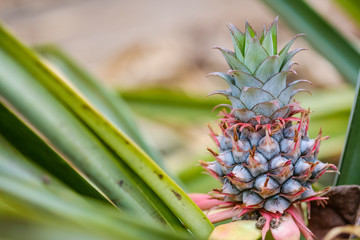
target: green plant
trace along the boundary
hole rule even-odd
[[[302,49],[289,50],[292,44],[299,35],[295,36],[282,50],[277,48],[277,18],[259,37],[247,22],[243,33],[231,24],[229,28],[233,40],[235,52],[218,47],[231,68],[227,73],[216,72],[209,75],[220,77],[228,83],[230,89],[223,91],[215,91],[214,93],[226,96],[230,101],[230,105],[219,104],[228,108],[229,112],[223,111],[219,120],[220,133],[210,130],[211,134],[218,148],[218,152],[208,149],[215,158],[214,162],[201,162],[205,169],[222,183],[221,189],[213,189],[213,195],[196,196],[194,200],[205,210],[217,208],[215,213],[208,212],[209,219],[213,222],[218,222],[231,218],[249,218],[257,220],[257,224],[262,230],[263,240],[270,228],[275,239],[300,239],[299,229],[307,239],[312,239],[313,235],[305,226],[300,206],[301,202],[320,201],[326,198],[319,197],[325,191],[315,192],[312,187],[319,177],[329,169],[337,170],[336,165],[323,163],[317,159],[321,140],[327,139],[322,136],[321,129],[316,139],[310,139],[308,133],[310,111],[301,108],[298,102],[292,100],[296,93],[307,90],[298,88],[298,84],[310,82],[305,80],[298,80],[286,85],[286,77],[291,73],[292,57]]]
[[[77,67],[70,59],[53,47],[41,47],[36,49],[47,61],[29,49],[25,47],[1,26],[0,31],[0,136],[0,239],[54,239],[206,239],[214,227],[161,166],[162,160],[158,153],[146,143],[134,122],[134,118],[126,103],[116,94],[104,88],[92,77]],[[165,122],[167,118],[178,123],[187,124],[195,119],[202,123],[215,116],[209,110],[218,103],[219,99],[206,101],[186,97],[180,93],[173,94],[167,90],[161,94],[145,94],[141,92],[123,92],[125,98],[135,110],[144,115]],[[320,107],[320,116],[312,119],[312,124],[332,124],[341,125],[345,122],[350,108],[347,104],[353,95],[350,89],[344,92],[345,97],[342,102],[336,101],[331,111],[323,111],[324,107]],[[204,181],[199,169],[192,166],[179,174],[180,178],[190,190]],[[239,234],[246,234],[249,239],[258,239],[261,234],[254,227],[254,221],[249,221],[235,228]],[[344,134],[339,127],[331,130],[337,137],[324,156],[337,156]],[[349,176],[357,183],[356,175],[350,174],[351,170],[344,170],[343,174]],[[353,61],[350,72],[347,76],[352,79],[354,70],[358,66]],[[322,98],[325,102],[334,100],[331,93]],[[354,161],[356,154],[346,159],[345,163]],[[350,58],[333,59],[346,63]],[[224,236],[218,229],[213,235]],[[334,49],[333,57],[342,50]],[[176,117],[172,116],[166,111],[172,111]],[[349,136],[357,136],[354,130]],[[48,60],[53,64],[47,66]],[[352,142],[357,140],[352,137]]]
[[[96,198],[132,215],[135,220],[139,216],[147,221],[151,218],[155,226],[159,224],[170,229],[181,229],[186,234],[185,225],[196,237],[205,238],[211,232],[212,226],[205,216],[183,191],[142,149],[130,139],[110,117],[102,113],[108,110],[92,104],[83,92],[80,85],[75,86],[66,79],[56,74],[45,65],[34,52],[25,47],[1,27],[0,32],[0,60],[2,67],[0,71],[0,78],[3,128],[0,133],[31,162],[43,168],[46,172],[43,176],[52,175],[65,184],[68,191],[76,190],[79,194]],[[5,205],[13,209],[12,202],[4,199],[20,197],[13,192],[21,195],[22,191],[15,188],[1,188],[1,198]],[[51,211],[51,206],[41,204],[34,200],[43,211]],[[67,201],[66,197],[52,191],[52,197],[58,196],[60,201]],[[23,198],[21,203],[25,205],[32,199]],[[39,177],[37,184],[46,185],[47,181],[42,181]],[[121,123],[126,126],[124,120],[118,118]],[[15,180],[22,175],[14,175]],[[22,135],[19,129],[27,133]],[[105,96],[100,90],[98,94]],[[32,195],[37,195],[35,189]],[[22,194],[28,196],[26,192]]]

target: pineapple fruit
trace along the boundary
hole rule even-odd
[[[202,166],[213,176],[223,183],[221,189],[214,189],[211,201],[216,205],[220,205],[229,211],[222,216],[218,213],[208,217],[214,222],[233,217],[237,218],[248,215],[257,216],[259,227],[263,227],[263,236],[268,231],[270,223],[274,225],[281,218],[291,216],[307,239],[312,239],[312,235],[305,226],[300,216],[299,203],[315,200],[322,201],[323,197],[319,196],[323,192],[315,192],[311,186],[322,174],[331,168],[336,171],[335,165],[323,163],[317,159],[320,143],[324,138],[321,133],[314,139],[309,139],[308,132],[310,111],[302,108],[293,98],[296,93],[307,90],[297,88],[300,83],[311,83],[306,80],[297,80],[287,85],[286,79],[289,74],[295,73],[291,68],[294,63],[291,61],[295,54],[304,49],[289,50],[293,43],[301,34],[297,35],[279,51],[277,45],[277,18],[259,37],[247,22],[244,33],[231,24],[229,28],[234,46],[234,52],[220,47],[216,47],[224,56],[231,69],[227,73],[217,72],[210,74],[226,81],[230,88],[226,90],[216,91],[210,94],[222,94],[232,103],[217,106],[229,109],[221,112],[218,125],[221,133],[217,134],[210,127],[210,132],[218,148],[216,151],[208,149],[216,160],[212,162],[201,162]]]

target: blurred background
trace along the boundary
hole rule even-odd
[[[225,24],[232,23],[242,31],[246,18],[258,33],[262,31],[264,24],[269,25],[279,14],[279,46],[283,46],[297,33],[302,32],[309,33],[295,42],[293,48],[304,47],[308,49],[299,53],[294,59],[298,64],[293,69],[299,74],[288,80],[299,79],[307,79],[313,82],[312,97],[301,93],[297,99],[313,110],[310,133],[314,138],[321,127],[331,138],[323,143],[320,157],[322,161],[337,163],[343,146],[351,107],[354,95],[354,81],[336,62],[342,52],[341,47],[350,45],[356,56],[360,46],[359,3],[355,0],[312,0],[305,1],[327,25],[333,28],[323,29],[325,33],[334,31],[342,37],[334,47],[339,48],[330,57],[316,47],[324,44],[324,40],[311,33],[308,27],[315,26],[319,23],[308,10],[299,11],[302,15],[302,20],[291,21],[292,17],[285,11],[281,12],[281,2],[253,0],[229,0],[225,1],[207,0],[190,1],[140,0],[135,1],[125,0],[36,0],[32,1],[18,0],[0,0],[0,19],[23,41],[32,47],[51,43],[57,46],[105,85],[117,92],[128,102],[138,122],[139,127],[151,145],[160,151],[166,168],[184,182],[189,191],[206,192],[217,186],[211,178],[201,173],[197,160],[212,160],[205,148],[215,146],[208,135],[207,124],[215,122],[217,113],[211,111],[212,107],[226,100],[214,97],[206,98],[207,94],[215,90],[226,88],[226,84],[216,79],[204,77],[209,73],[216,71],[227,71],[228,68],[220,53],[211,47],[219,45],[232,49],[232,42]],[[332,175],[323,178],[322,185],[332,184]]]

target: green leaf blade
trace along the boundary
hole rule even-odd
[[[157,225],[152,226],[144,223],[148,220],[143,216],[136,216],[125,212],[115,211],[113,207],[103,205],[89,199],[84,199],[59,182],[45,171],[37,167],[29,161],[17,151],[4,139],[0,136],[0,154],[1,158],[0,165],[0,219],[9,214],[20,220],[26,220],[28,224],[55,222],[57,227],[66,227],[73,226],[78,233],[85,233],[91,232],[100,239],[168,239],[170,238],[187,239],[186,234],[178,228],[177,236],[173,233],[167,230],[162,230]],[[6,225],[0,225],[1,233],[2,237],[7,234],[15,234],[16,239],[24,239],[24,232],[19,229],[16,223],[8,229],[3,229]],[[34,234],[29,231],[30,237]],[[47,176],[46,181],[43,176]],[[7,223],[10,224],[8,219]]]
[[[360,165],[360,144],[359,146],[360,140],[360,75],[359,75],[355,98],[348,126],[346,141],[342,156],[339,165],[340,174],[341,175],[337,176],[336,183],[338,185],[360,184],[360,177],[359,173]]]
[[[100,164],[99,159],[102,163],[111,164],[107,168],[106,176],[103,177],[108,179],[108,174],[119,169],[118,165],[111,165],[117,163],[126,165],[134,171],[141,179],[158,197],[189,229],[196,236],[202,238],[207,238],[212,230],[213,226],[203,213],[177,184],[170,178],[166,174],[159,166],[155,164],[151,158],[117,127],[108,120],[92,105],[66,81],[57,76],[44,65],[32,52],[28,50],[17,41],[2,28],[0,28],[0,45],[4,51],[12,57],[12,61],[17,60],[16,64],[21,64],[20,71],[24,68],[28,70],[27,74],[36,75],[36,78],[23,78],[21,84],[15,80],[17,87],[28,87],[39,85],[44,88],[55,97],[74,114],[81,122],[85,123],[102,143],[116,155],[116,162],[110,161],[105,161],[100,156],[92,164]],[[15,92],[19,90],[10,84],[13,82],[3,80],[0,84],[8,87],[11,91],[3,90],[2,94],[5,94],[15,102],[18,101]],[[120,187],[117,181],[110,184],[117,184],[110,189],[119,192]],[[22,101],[17,107],[22,107],[22,111],[27,112],[23,105],[28,101]],[[24,79],[31,81],[32,86],[25,86]],[[98,169],[95,180],[104,173]],[[139,198],[132,198],[139,203]],[[60,139],[65,138],[64,134]],[[113,194],[110,190],[108,194]],[[145,200],[143,204],[148,204]],[[2,58],[7,59],[3,55]],[[37,127],[41,127],[40,123]],[[96,170],[96,167],[91,170]],[[2,77],[0,74],[0,81]]]
[[[47,60],[74,84],[78,90],[82,92],[91,103],[114,124],[121,129],[133,139],[140,146],[148,152],[158,164],[162,165],[162,160],[160,157],[160,153],[156,152],[154,149],[150,148],[141,135],[135,123],[132,111],[127,104],[121,97],[100,84],[100,82],[89,74],[79,66],[68,56],[58,48],[50,45],[36,47],[36,51],[40,53]]]
[[[1,127],[0,130],[0,134],[6,138],[11,143],[17,146],[17,148],[21,153],[30,158],[39,165],[42,166],[55,176],[66,184],[71,188],[83,195],[104,201],[107,201],[102,194],[96,190],[93,185],[84,179],[81,172],[77,172],[61,155],[46,142],[34,132],[12,112],[9,108],[5,106],[3,98],[0,102],[0,116],[1,114],[0,123]]]
[[[40,80],[50,83],[56,75],[51,72],[28,50],[19,43],[4,30],[0,28],[0,60],[2,67],[0,71],[0,94],[40,132],[70,160],[74,166],[82,172],[118,207],[128,209],[133,212],[146,215],[161,222],[165,220],[169,224],[175,226],[182,226],[180,222],[155,193],[112,151],[103,144],[85,125],[41,84]],[[88,106],[80,105],[81,111],[87,111]]]

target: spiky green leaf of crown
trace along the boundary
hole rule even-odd
[[[261,37],[257,36],[252,27],[246,21],[244,33],[231,24],[228,27],[231,34],[234,46],[234,52],[221,47],[214,47],[222,52],[231,69],[227,73],[217,72],[209,74],[220,77],[225,80],[231,89],[216,91],[211,94],[220,94],[226,96],[231,102],[230,108],[234,111],[239,120],[245,121],[254,116],[261,115],[270,120],[275,118],[284,117],[289,113],[291,105],[289,104],[295,94],[301,91],[307,91],[304,89],[296,89],[298,84],[304,82],[311,83],[306,80],[299,80],[287,85],[286,80],[287,75],[292,72],[291,67],[293,64],[292,60],[293,56],[304,48],[295,49],[289,52],[289,50],[294,41],[303,34],[298,34],[291,40],[278,52],[277,41],[277,18],[268,29],[264,28]]]

